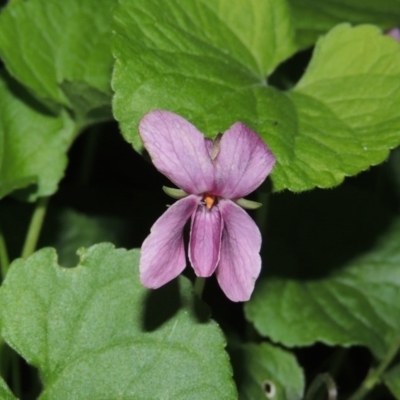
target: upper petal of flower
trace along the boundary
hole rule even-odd
[[[178,186],[188,193],[197,194],[203,193],[210,190],[213,186],[214,176],[214,167],[208,152],[204,136],[190,123],[180,116],[171,112],[158,110],[150,112],[143,117],[139,125],[139,131],[145,146],[149,153],[156,168]]]
[[[195,211],[199,203],[200,197],[191,195],[178,201],[168,208],[166,212],[157,220],[151,229],[151,232],[142,245],[139,267],[140,273],[140,279],[143,285],[150,288],[158,288],[173,279],[182,272],[186,265],[186,261],[183,236],[183,229],[185,224]]]
[[[221,139],[219,151],[214,161],[216,168],[216,185],[213,193],[225,198],[234,199],[243,197],[256,189],[265,179],[271,171],[275,163],[275,158],[270,150],[259,136],[243,123],[237,122],[224,133]]]
[[[261,246],[261,235],[259,230],[255,223],[245,211],[229,200],[220,200],[219,207],[224,223],[221,246],[220,257],[220,261],[216,270],[216,276],[220,286],[228,298],[233,301],[248,301],[254,289],[254,283],[260,272],[261,268],[261,258],[259,254]]]
[[[192,220],[189,249],[189,258],[197,276],[204,277],[208,277],[214,272],[219,260],[220,254],[221,237],[223,225],[223,223],[218,206],[214,206],[208,210],[204,205],[199,205],[197,211],[192,215]]]

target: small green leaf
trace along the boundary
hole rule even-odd
[[[108,109],[111,95],[110,80],[112,64],[111,45],[111,26],[113,8],[116,0],[107,0],[99,2],[95,0],[68,0],[64,1],[52,0],[32,0],[11,3],[3,9],[0,18],[0,54],[7,68],[12,75],[31,90],[37,98],[43,101],[54,110],[59,104],[70,107],[76,112],[80,112],[80,101],[75,101],[80,94],[81,85],[83,84],[92,91],[96,91],[108,96]],[[77,87],[70,86],[65,92],[65,82],[77,83]]]
[[[0,398],[3,400],[17,400],[17,399],[10,390],[5,382],[1,376],[0,378]]]
[[[0,75],[0,108],[1,112],[0,125],[0,199],[17,189],[24,188],[29,185],[33,185],[25,195],[30,201],[39,197],[53,194],[57,189],[58,183],[63,176],[67,161],[66,153],[76,134],[76,128],[66,111],[62,111],[57,115],[50,113],[20,85],[2,71]]]
[[[325,0],[321,3],[314,0],[288,0],[293,12],[296,29],[296,40],[302,48],[314,44],[317,38],[328,31],[336,25],[343,22],[348,22],[356,24],[365,23],[376,24],[385,28],[396,27],[399,23],[400,15],[399,0],[382,0],[378,2],[374,0]]]
[[[265,2],[277,8],[273,14],[279,16],[273,21],[256,8],[259,2],[250,3],[248,13],[233,11],[225,17],[217,12],[215,7],[200,1],[190,1],[184,11],[180,2],[168,2],[162,9],[152,1],[130,2],[123,0],[116,12],[114,51],[116,62],[113,77],[115,117],[119,120],[123,135],[140,152],[144,149],[136,128],[142,116],[151,109],[165,109],[173,111],[188,119],[210,138],[225,130],[238,120],[246,123],[262,137],[277,158],[277,163],[271,175],[275,191],[286,189],[302,191],[317,187],[330,188],[341,183],[345,177],[354,175],[385,160],[390,150],[400,143],[400,113],[397,106],[400,101],[400,46],[391,38],[383,36],[376,27],[366,26],[355,28],[344,25],[337,27],[318,42],[311,62],[304,76],[293,90],[285,93],[267,85],[266,78],[272,67],[267,67],[263,57],[265,52],[282,47],[286,58],[293,52],[290,30],[290,15],[283,1]],[[264,32],[265,51],[262,55],[258,40],[260,32]],[[247,14],[259,16],[259,25],[250,24]],[[229,3],[235,11],[241,2]],[[222,9],[226,2],[214,0]],[[268,32],[274,31],[276,41]],[[247,38],[255,36],[254,43]],[[233,20],[237,26],[233,31]]]
[[[397,220],[375,248],[363,256],[354,260],[340,270],[325,278],[309,280],[300,280],[276,278],[263,278],[258,284],[251,300],[245,305],[246,317],[254,323],[259,333],[287,346],[308,346],[318,341],[331,345],[339,344],[345,346],[357,344],[367,346],[378,358],[382,357],[393,342],[397,340],[400,329],[400,308],[398,300],[398,294],[400,290],[400,221]]]
[[[400,399],[400,364],[397,364],[387,372],[384,374],[383,379],[384,382],[396,399]]]
[[[239,396],[240,400],[264,400],[267,398],[277,400],[299,400],[303,398],[305,382],[303,372],[294,355],[289,352],[267,343],[261,344],[246,344],[236,348],[231,351],[236,379],[238,383]]]
[[[193,296],[191,284],[183,277],[156,291],[149,291],[140,284],[138,277],[139,252],[113,248],[111,244],[102,244],[80,251],[80,264],[77,268],[65,269],[58,266],[55,250],[48,248],[39,251],[26,260],[17,260],[11,266],[0,292],[2,334],[6,341],[30,363],[39,368],[44,388],[41,399],[101,399],[139,398],[146,399],[236,399],[236,391],[231,377],[232,373],[228,357],[224,350],[225,340],[218,326],[208,318],[208,310]]]

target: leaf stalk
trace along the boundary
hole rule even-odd
[[[366,394],[376,386],[381,380],[382,375],[391,363],[397,354],[400,348],[400,337],[398,337],[397,340],[392,343],[384,357],[380,363],[376,368],[370,369],[366,377],[360,386],[355,393],[351,396],[349,400],[359,400],[365,398]]]
[[[30,256],[35,250],[46,213],[49,200],[49,197],[42,197],[37,200],[36,206],[32,216],[28,231],[23,248],[21,255],[24,259]]]

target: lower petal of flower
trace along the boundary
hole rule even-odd
[[[144,242],[141,249],[141,255],[139,267],[140,271],[140,279],[143,285],[150,288],[158,288],[173,279],[182,272],[186,265],[186,261],[183,236],[183,229],[185,224],[195,211],[201,199],[199,196],[191,195],[178,201],[168,208],[166,212],[157,220],[151,229],[151,232]]]
[[[219,207],[224,223],[221,242],[220,260],[216,272],[216,276],[220,286],[228,298],[233,301],[248,301],[253,291],[255,282],[261,270],[261,258],[259,254],[261,247],[261,234],[256,224],[246,212],[230,200],[220,200]]]
[[[189,249],[189,258],[197,276],[204,277],[208,277],[214,272],[219,260],[220,253],[221,237],[223,222],[218,206],[214,206],[209,209],[203,205],[199,205],[195,214],[193,214],[192,220]]]

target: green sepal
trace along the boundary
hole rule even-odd
[[[235,200],[235,203],[242,207],[243,208],[250,210],[254,210],[260,208],[262,205],[262,203],[257,202],[249,200],[242,198]]]
[[[187,193],[181,189],[172,188],[164,186],[163,187],[163,191],[169,196],[175,199],[181,199],[188,196],[188,193]]]

